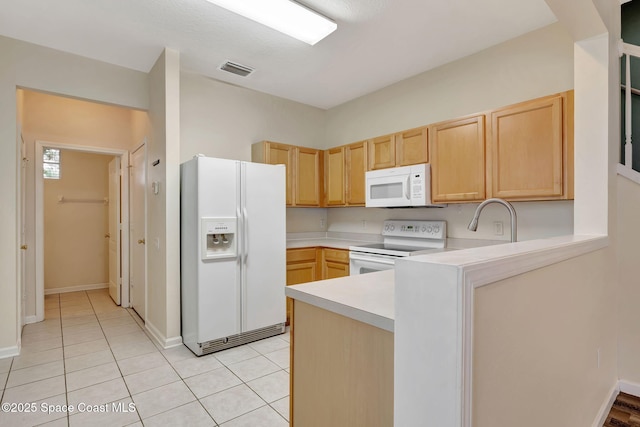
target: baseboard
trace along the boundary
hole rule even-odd
[[[66,287],[45,289],[44,292],[45,295],[65,293],[72,292],[85,291],[101,289],[108,288],[110,284],[106,283],[100,283],[98,284],[79,285]]]
[[[0,349],[0,359],[16,356],[20,355],[20,350],[18,345],[9,347],[1,348]]]
[[[611,409],[620,390],[620,382],[615,383],[609,393],[609,397],[602,405],[598,412],[592,427],[602,427],[604,424]]]
[[[640,384],[622,380],[621,379],[618,383],[619,387],[619,391],[638,397],[640,397]]]
[[[162,348],[167,349],[178,346],[182,344],[182,340],[181,336],[167,338],[152,324],[147,320],[145,323],[145,327],[149,333],[153,338]]]
[[[37,321],[37,316],[33,315],[29,316],[26,316],[25,319],[25,324],[29,324],[36,323]]]

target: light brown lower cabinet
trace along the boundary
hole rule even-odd
[[[349,252],[346,250],[327,248],[322,249],[323,258],[322,256],[322,279],[329,279],[347,276],[349,275]]]
[[[349,251],[341,249],[314,247],[307,248],[296,248],[287,250],[286,281],[287,286],[321,280],[349,276]],[[287,298],[287,324],[290,324],[292,299]]]
[[[288,249],[286,257],[287,258],[286,271],[286,284],[287,286],[315,281],[321,279],[321,272],[318,254],[321,250],[318,248],[312,247],[310,248]],[[286,298],[286,323],[290,324],[292,305],[292,298]]]
[[[375,327],[313,306],[294,299],[291,335],[291,361],[290,426],[309,427],[343,426],[358,427],[393,427],[393,368],[394,362],[393,333]]]

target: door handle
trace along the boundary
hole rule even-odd
[[[20,249],[23,250],[27,250],[28,246],[26,245],[21,245]]]
[[[144,238],[143,239],[139,239],[137,242],[139,243],[137,244],[144,244],[146,243]]]

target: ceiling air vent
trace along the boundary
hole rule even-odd
[[[221,70],[229,72],[240,76],[245,77],[252,73],[254,69],[246,66],[231,62],[232,61],[228,61],[220,67]]]

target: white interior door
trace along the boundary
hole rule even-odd
[[[20,139],[21,155],[20,197],[20,239],[21,243],[20,260],[20,265],[21,271],[20,280],[21,294],[20,298],[21,302],[20,307],[21,312],[20,317],[20,328],[25,325],[26,321],[26,253],[28,248],[26,242],[27,242],[26,235],[26,177],[27,159],[26,146],[20,130],[18,137]]]
[[[120,221],[120,159],[118,156],[109,162],[109,202],[108,206],[109,228],[107,235],[109,241],[108,245],[109,267],[109,294],[116,304],[121,305],[120,284],[121,283],[120,276]]]
[[[146,219],[146,144],[142,146],[132,153],[130,165],[130,246],[130,302],[132,307],[144,321],[146,314],[146,302],[145,298],[146,292]]]

